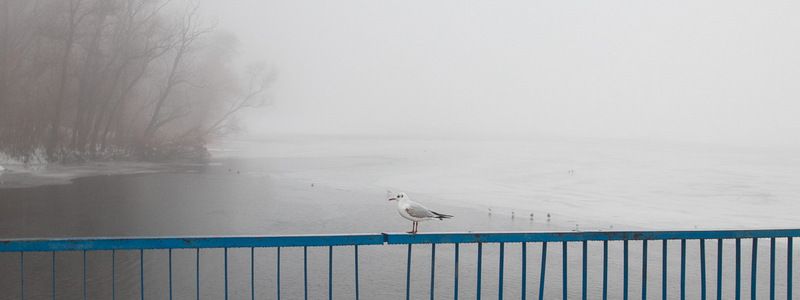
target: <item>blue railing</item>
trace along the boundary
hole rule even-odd
[[[785,242],[786,258],[785,299],[792,299],[792,285],[793,238],[800,236],[800,229],[773,230],[658,231],[524,232],[434,233],[407,234],[401,233],[334,235],[203,237],[128,238],[59,239],[32,239],[0,240],[0,252],[10,255],[19,254],[19,290],[0,290],[3,299],[26,298],[26,252],[50,253],[51,292],[53,299],[57,298],[56,279],[58,275],[56,268],[57,252],[82,251],[82,293],[85,300],[87,294],[86,271],[87,251],[111,251],[111,296],[116,297],[116,251],[138,251],[139,283],[141,299],[145,298],[144,250],[168,249],[168,271],[169,299],[173,297],[173,249],[195,249],[196,296],[200,300],[200,249],[224,249],[224,295],[227,300],[229,293],[228,248],[250,248],[250,297],[256,299],[255,262],[255,248],[276,248],[276,299],[281,298],[281,248],[301,247],[303,251],[303,297],[309,298],[308,247],[327,247],[327,290],[329,300],[334,297],[334,247],[351,246],[353,250],[353,294],[356,300],[360,298],[359,261],[359,246],[406,245],[405,298],[411,299],[413,245],[430,244],[430,274],[429,295],[433,300],[436,288],[436,252],[438,244],[452,244],[453,258],[452,298],[459,299],[459,269],[462,244],[477,244],[475,295],[480,300],[483,278],[484,244],[497,244],[497,298],[503,300],[506,274],[506,244],[519,244],[521,253],[519,278],[519,295],[522,300],[532,294],[527,290],[528,268],[527,256],[529,242],[541,245],[538,299],[545,299],[546,275],[548,244],[561,243],[561,298],[570,298],[569,287],[570,271],[580,270],[581,287],[579,297],[586,300],[590,284],[587,274],[590,242],[602,242],[602,253],[591,253],[598,256],[602,255],[602,281],[593,284],[606,300],[609,296],[609,281],[622,284],[621,298],[629,299],[630,240],[641,244],[641,298],[646,300],[648,289],[648,245],[655,243],[661,247],[661,299],[670,299],[675,296],[668,295],[668,286],[675,286],[668,281],[669,264],[668,240],[680,241],[679,299],[686,299],[687,240],[699,240],[700,298],[707,299],[706,246],[708,239],[716,244],[716,270],[716,299],[729,299],[731,295],[723,295],[723,267],[725,240],[730,240],[735,247],[735,263],[734,298],[740,300],[742,289],[742,240],[750,241],[750,287],[751,299],[755,299],[758,291],[757,280],[759,239],[769,239],[769,298],[776,299],[776,240]],[[609,278],[609,242],[622,242],[622,278]],[[580,247],[580,264],[569,266],[569,243],[577,243]],[[0,274],[10,274],[15,271],[0,269]]]

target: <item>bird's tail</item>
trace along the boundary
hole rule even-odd
[[[432,211],[433,214],[436,215],[436,218],[440,219],[440,220],[452,218],[453,217],[452,215],[442,214],[435,212]]]

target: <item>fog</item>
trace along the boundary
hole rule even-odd
[[[239,36],[242,57],[264,59],[280,74],[270,92],[274,104],[250,113],[246,123],[250,134],[257,137],[278,134],[351,134],[429,136],[539,136],[544,135],[770,145],[797,144],[800,85],[800,41],[799,2],[790,1],[601,1],[264,1],[252,0],[220,1],[204,0],[205,12],[217,20],[220,27]]]
[[[608,292],[611,299],[661,291],[696,299],[710,291],[784,297],[791,286],[792,244],[800,227],[800,134],[800,1],[608,1],[127,0],[0,0],[0,273],[0,299],[60,297],[185,298],[289,298],[352,298],[359,293],[367,300],[401,296],[405,284],[408,299],[485,296],[518,298],[520,292],[550,299],[560,292],[572,300],[582,289],[592,295]],[[382,238],[385,245],[363,245],[361,258],[352,243]],[[428,245],[387,245],[396,241],[437,242]],[[299,238],[274,239],[270,236],[307,234]],[[409,234],[438,232],[444,235],[402,236]],[[464,283],[450,285],[453,273]]]

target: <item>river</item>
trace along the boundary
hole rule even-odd
[[[795,215],[800,206],[800,161],[791,149],[776,149],[648,142],[552,139],[530,140],[502,140],[327,138],[274,139],[262,141],[229,141],[210,146],[215,156],[209,164],[184,166],[153,173],[102,175],[77,178],[70,183],[19,188],[0,188],[0,238],[213,235],[249,235],[390,232],[408,231],[411,224],[398,216],[393,205],[385,199],[386,190],[401,191],[434,209],[457,216],[451,220],[422,223],[420,231],[581,230],[730,228],[786,228],[800,225]],[[362,296],[366,299],[400,298],[404,287],[405,249],[401,247],[362,247]],[[26,254],[26,299],[50,298],[50,254]],[[82,294],[80,253],[59,253],[57,287],[67,299]],[[88,298],[104,298],[110,294],[109,252],[88,253]],[[138,252],[117,253],[118,274],[116,278],[120,299],[138,298]],[[231,299],[249,298],[249,249],[230,249]],[[283,297],[294,300],[302,296],[301,249],[283,249]],[[264,299],[274,298],[275,249],[256,249],[257,295]],[[203,298],[220,299],[222,250],[203,250]],[[167,289],[164,268],[167,251],[146,251],[145,260],[147,296],[163,295]],[[193,251],[175,251],[176,299],[194,297]],[[327,250],[314,248],[309,251],[312,299],[322,298],[327,292]],[[352,248],[336,248],[336,294],[348,299],[352,293]],[[437,249],[437,298],[452,294],[452,245],[440,245]],[[415,299],[426,297],[430,247],[415,247],[413,289]],[[462,251],[460,295],[474,294],[475,246],[464,245]],[[483,296],[496,295],[497,245],[486,245]],[[514,298],[519,288],[519,245],[508,245],[506,296]],[[560,295],[560,247],[551,247],[548,263],[548,294]],[[660,290],[660,242],[650,244],[650,294]],[[580,245],[570,247],[570,295],[580,292]],[[538,291],[538,245],[529,246],[529,294]],[[640,275],[640,243],[632,243],[632,279]],[[18,270],[18,254],[1,254],[0,269]],[[9,291],[19,283],[15,276],[2,276],[0,290]],[[621,258],[611,257],[610,276],[621,277]],[[592,266],[599,266],[599,243],[590,245]],[[697,266],[696,241],[690,241],[689,266]],[[670,244],[671,270],[678,270],[676,252],[680,246]],[[613,279],[610,284],[611,295],[619,295],[622,284]],[[590,267],[590,282],[598,282],[600,271]],[[715,245],[709,244],[709,262],[714,262]],[[688,281],[697,283],[698,272],[688,272]],[[638,296],[640,286],[634,281],[630,293]],[[611,243],[612,253],[621,253],[621,245]],[[698,288],[691,284],[688,294],[697,296]],[[591,284],[590,293],[597,295],[599,284]]]

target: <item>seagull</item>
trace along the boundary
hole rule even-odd
[[[435,219],[439,219],[440,220],[452,218],[454,216],[435,212],[416,202],[412,201],[406,194],[401,192],[397,194],[391,195],[388,201],[397,201],[397,208],[400,215],[405,218],[413,222],[412,231],[407,232],[413,234],[417,233],[418,227],[418,223],[424,221]]]

